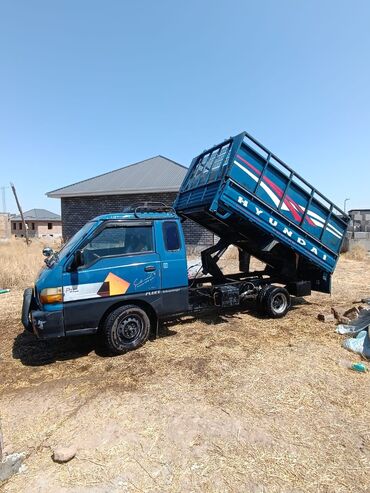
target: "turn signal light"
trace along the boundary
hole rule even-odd
[[[63,296],[62,287],[57,287],[55,288],[46,288],[41,291],[40,296],[40,300],[42,304],[48,304],[59,303],[63,301]]]

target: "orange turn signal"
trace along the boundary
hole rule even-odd
[[[46,288],[41,291],[40,296],[40,300],[42,304],[48,304],[59,303],[63,301],[63,292],[62,287],[57,287],[55,288]]]

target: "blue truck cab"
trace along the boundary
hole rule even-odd
[[[331,280],[348,227],[349,217],[302,177],[249,134],[244,132],[204,151],[193,159],[173,206],[157,203],[134,204],[122,213],[99,216],[89,222],[57,252],[45,248],[46,265],[37,278],[34,288],[25,289],[22,314],[22,324],[40,338],[51,338],[99,332],[110,352],[117,354],[136,348],[146,342],[151,330],[157,329],[159,320],[211,309],[235,308],[254,301],[259,311],[273,318],[283,317],[290,308],[291,296],[303,297],[311,294],[311,290],[327,293],[331,292]],[[213,232],[220,239],[217,243],[201,252],[201,275],[189,280],[182,220],[195,222]],[[225,274],[217,263],[230,244],[236,246],[239,252],[239,268],[237,272]],[[261,271],[252,271],[251,256],[260,260],[265,266]]]
[[[26,328],[32,331],[40,338],[51,338],[96,333],[100,327],[104,332],[111,352],[122,352],[136,347],[148,338],[150,327],[156,326],[158,319],[177,312],[182,313],[188,311],[188,284],[185,242],[179,218],[171,207],[151,206],[151,212],[140,206],[130,212],[102,215],[89,222],[57,252],[46,249],[46,264],[36,280],[34,290],[29,289],[24,292],[23,321]]]

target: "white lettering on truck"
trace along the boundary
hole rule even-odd
[[[249,201],[241,196],[238,196],[238,203],[242,205],[243,207],[248,208],[249,204]],[[293,231],[284,226],[282,232],[290,238],[294,239],[293,235]],[[268,221],[271,226],[276,227],[279,225],[278,221],[274,218],[270,216]],[[306,240],[299,236],[295,239],[297,243],[303,246],[307,246]],[[260,216],[265,212],[256,206],[254,206],[256,215]],[[319,257],[319,253],[316,247],[312,247],[309,251]],[[321,254],[324,261],[328,260],[326,254]]]

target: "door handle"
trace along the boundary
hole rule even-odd
[[[147,266],[144,268],[145,272],[151,272],[156,270],[156,267],[151,265]]]

